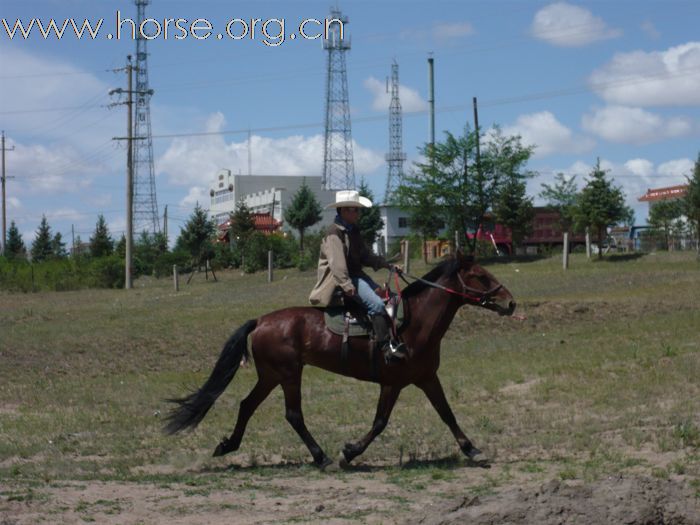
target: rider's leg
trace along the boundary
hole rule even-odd
[[[373,283],[361,278],[353,278],[353,283],[356,288],[358,296],[364,307],[366,308],[372,322],[378,344],[389,356],[401,359],[406,357],[407,351],[405,344],[392,340],[389,325],[390,321],[386,313],[383,301],[377,295],[374,290]]]

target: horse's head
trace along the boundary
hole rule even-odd
[[[513,297],[506,287],[501,284],[492,274],[474,262],[473,257],[465,256],[458,252],[456,257],[459,264],[459,269],[456,273],[456,278],[458,282],[458,290],[461,290],[467,304],[474,304],[494,311],[501,315],[512,315],[516,307],[516,304]]]

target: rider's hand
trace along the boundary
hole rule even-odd
[[[346,296],[352,297],[356,295],[356,290],[357,289],[353,288],[349,290],[344,292]]]
[[[401,265],[397,264],[396,265],[392,264],[391,266],[390,264],[390,270],[393,271],[397,272],[399,274],[403,273],[403,268]]]

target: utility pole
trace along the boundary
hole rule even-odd
[[[132,256],[133,234],[133,181],[134,177],[133,154],[133,97],[134,91],[132,87],[133,81],[133,73],[134,67],[131,61],[131,54],[127,58],[127,65],[123,68],[114,71],[126,71],[127,75],[127,89],[118,88],[110,91],[109,94],[122,94],[126,91],[127,97],[126,103],[115,103],[117,104],[127,104],[127,133],[126,137],[115,137],[114,140],[127,140],[127,172],[126,195],[127,202],[126,219],[126,233],[125,238],[126,242],[125,253],[125,289],[131,289],[133,284],[132,275]]]
[[[164,237],[166,241],[166,247],[168,243],[168,207],[169,206],[165,205],[164,211],[164,215],[163,222],[164,220],[163,231]]]
[[[14,146],[8,149],[5,146],[5,135],[3,130],[1,134],[1,142],[0,146],[2,159],[1,164],[2,207],[2,245],[0,255],[4,255],[6,247],[6,180],[8,177],[6,176],[5,159],[5,152],[15,150]]]
[[[430,118],[429,123],[430,143],[431,153],[435,145],[435,108],[434,85],[434,59],[431,52],[431,56],[428,58],[429,78],[428,77],[429,85],[429,110]]]

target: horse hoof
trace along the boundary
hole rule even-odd
[[[217,457],[222,456],[226,453],[224,450],[223,444],[220,443],[216,448],[212,456],[213,457]]]
[[[490,461],[488,457],[480,450],[476,448],[472,448],[468,452],[464,452],[467,457],[468,464],[472,466],[476,466],[484,468],[490,468]]]
[[[338,466],[343,470],[347,470],[351,469],[351,467],[350,462],[346,459],[345,455],[342,451],[339,455],[338,462]]]
[[[318,468],[322,471],[325,472],[331,472],[334,470],[338,470],[333,468],[334,467],[334,463],[329,457],[325,456],[323,460],[321,462],[317,463]]]

